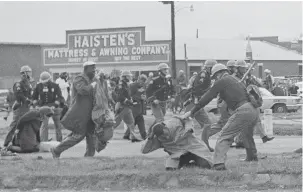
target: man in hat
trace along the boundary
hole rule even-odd
[[[62,141],[62,135],[60,119],[62,108],[60,108],[60,104],[65,102],[61,92],[59,85],[51,81],[51,74],[45,71],[41,73],[40,78],[40,82],[39,82],[34,90],[33,97],[33,104],[38,106],[39,107],[45,106],[54,107],[54,114],[52,117],[55,126],[56,134],[56,140],[60,142]],[[42,123],[40,133],[40,137],[42,142],[48,141],[48,125],[49,119],[45,118]]]
[[[94,139],[93,135],[94,133],[94,128],[95,124],[92,120],[93,98],[93,89],[95,88],[97,79],[95,77],[96,62],[88,61],[83,64],[83,72],[75,77],[72,88],[72,103],[70,108],[66,114],[63,118],[61,122],[64,127],[72,132],[56,147],[51,149],[52,154],[54,158],[59,158],[62,152],[81,142],[86,137],[86,151],[85,156],[94,156],[95,152]]]
[[[146,91],[147,98],[147,102],[151,104],[151,108],[156,121],[159,122],[163,121],[166,113],[166,102],[167,102],[169,98],[173,103],[174,101],[175,100],[171,97],[175,94],[174,87],[171,80],[166,77],[169,73],[169,66],[165,63],[160,63],[157,68],[158,68],[158,76],[153,78],[149,83],[149,84]]]
[[[147,79],[146,75],[142,74],[143,75],[140,75],[137,81],[131,84],[130,85],[130,94],[132,98],[134,105],[132,108],[132,112],[134,119],[135,123],[135,127],[137,125],[141,136],[144,141],[146,138],[146,134],[144,116],[143,118],[144,111],[144,107],[146,98],[145,87],[144,85]],[[123,138],[125,139],[129,139],[130,133],[130,131],[128,127]]]
[[[258,161],[257,152],[253,136],[254,127],[257,123],[257,119],[259,118],[257,110],[249,101],[246,89],[243,86],[236,78],[230,75],[226,66],[222,64],[216,64],[212,69],[212,78],[216,80],[214,84],[202,97],[192,110],[186,113],[182,118],[187,118],[195,115],[195,113],[205,106],[214,98],[219,94],[222,100],[225,101],[232,114],[229,118],[227,122],[224,126],[216,144],[214,156],[214,169],[219,170],[226,170],[225,164],[226,156],[235,136],[242,132],[245,136],[244,145],[246,149],[246,161]]]
[[[12,140],[13,134],[14,134],[16,125],[20,117],[22,116],[29,111],[32,97],[32,87],[30,83],[32,70],[29,66],[22,66],[20,71],[21,79],[20,81],[15,83],[13,87],[13,90],[15,101],[12,107],[13,113],[13,119],[10,125],[10,130],[7,135],[4,142],[4,146],[7,147],[8,143]]]
[[[123,71],[121,77],[122,75],[122,77],[115,89],[115,93],[116,97],[114,99],[116,103],[115,110],[116,116],[115,114],[115,119],[116,123],[113,128],[117,128],[120,125],[122,121],[126,124],[130,132],[130,138],[131,142],[135,142],[142,141],[136,138],[134,128],[135,130],[135,122],[133,114],[131,108],[134,104],[130,93],[130,84],[132,77],[132,75],[130,71]]]
[[[271,71],[269,69],[265,69],[264,71],[265,75],[265,79],[264,84],[265,88],[271,92],[273,91],[274,87],[274,79],[272,75],[271,76]]]

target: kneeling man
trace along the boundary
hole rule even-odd
[[[54,112],[51,108],[47,106],[40,107],[42,108],[32,110],[23,115],[19,120],[16,126],[16,130],[12,141],[12,145],[9,145],[7,148],[8,151],[19,153],[26,153],[39,152],[40,137],[39,132],[40,134],[40,127],[43,121],[48,118],[52,116]]]
[[[148,138],[142,147],[141,151],[144,155],[158,149],[162,148],[170,155],[166,161],[166,170],[172,170],[179,169],[187,165],[193,165],[198,166],[202,168],[206,168],[210,169],[212,165],[211,161],[207,158],[211,155],[201,140],[194,136],[193,131],[193,124],[192,120],[187,119],[183,120],[177,116],[172,118],[155,124],[151,126],[148,132]]]

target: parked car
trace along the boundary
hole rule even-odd
[[[302,91],[303,82],[298,82],[294,84],[299,87],[298,92],[298,97],[299,95],[302,99],[303,95],[303,89]]]
[[[9,90],[7,89],[0,89],[0,108],[4,108],[4,104],[6,103],[6,99],[9,92]]]
[[[270,92],[266,89],[261,87],[262,88],[259,88],[261,95],[262,95],[263,103],[262,107],[260,109],[262,113],[265,109],[272,109],[274,114],[275,113],[284,113],[293,111],[297,111],[301,106],[300,103],[302,102],[302,98],[298,96],[275,96]],[[206,107],[205,105],[205,110],[208,112],[218,113],[217,106],[217,100],[215,97]]]

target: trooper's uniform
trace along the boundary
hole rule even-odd
[[[185,112],[187,112],[191,110],[194,106],[196,104],[197,104],[200,99],[211,85],[211,79],[210,74],[206,69],[206,68],[210,68],[217,63],[215,60],[207,60],[205,63],[205,68],[201,71],[198,74],[195,78],[193,82],[192,89],[192,95],[190,104],[186,106]],[[206,125],[212,124],[211,123],[211,122],[208,115],[204,109],[205,108],[201,108],[195,115],[194,119],[195,118],[202,128]]]
[[[114,128],[118,127],[122,121],[126,124],[130,131],[130,138],[132,142],[140,141],[135,137],[135,133],[134,131],[135,127],[134,123],[135,123],[131,108],[133,106],[133,102],[131,97],[130,95],[130,91],[128,83],[125,79],[121,79],[115,89],[115,95],[114,99],[116,103],[115,112],[116,113],[115,118],[116,123],[114,126]],[[129,71],[125,71],[122,73],[122,77],[125,76],[131,76],[131,74]]]
[[[51,75],[47,72],[42,72],[40,76],[40,81],[44,81],[38,83],[34,91],[33,96],[34,103],[38,105],[40,107],[44,106],[55,107],[54,110],[54,114],[52,118],[54,122],[56,133],[56,140],[60,142],[61,140],[62,142],[62,133],[61,129],[60,118],[62,110],[62,108],[59,108],[61,103],[64,103],[64,99],[58,84],[55,83],[50,81]],[[45,118],[42,123],[41,125],[40,134],[41,141],[48,141],[48,126],[49,118]]]
[[[260,133],[260,138],[262,139],[263,143],[268,142],[266,141],[270,141],[275,138],[273,137],[269,138],[266,133],[265,130],[264,126],[262,126],[262,123],[260,117],[259,117],[257,121],[257,123],[255,127]],[[258,87],[262,87],[262,85],[257,79],[255,76],[249,73],[245,81],[246,85],[246,86],[253,85],[257,86]],[[235,137],[235,142],[237,147],[244,147],[243,141],[244,137],[242,133]],[[260,112],[259,108],[257,111]]]
[[[12,107],[13,111],[13,119],[10,125],[10,130],[6,137],[4,144],[5,148],[12,140],[13,136],[15,132],[16,126],[19,119],[22,116],[30,110],[30,105],[32,97],[32,87],[29,80],[30,79],[27,73],[32,71],[30,67],[28,66],[23,66],[20,71],[21,77],[22,75],[22,80],[18,82],[16,82],[13,86],[13,90],[14,96],[16,100]]]
[[[146,138],[146,132],[144,118],[143,116],[144,112],[145,101],[142,98],[142,96],[146,94],[145,91],[144,84],[142,87],[139,82],[135,82],[130,85],[130,94],[132,98],[134,106],[132,108],[132,112],[134,119],[135,123],[134,124],[138,126],[139,131],[142,138],[144,141]],[[129,138],[130,132],[128,127],[127,130],[124,135],[124,138]]]
[[[253,128],[256,124],[258,116],[258,112],[257,111],[248,100],[248,96],[246,91],[243,86],[239,84],[237,79],[227,74],[222,71],[227,71],[226,66],[221,64],[216,64],[212,69],[212,75],[215,75],[219,72],[223,72],[222,75],[223,75],[220,79],[216,81],[209,91],[208,90],[191,112],[191,115],[193,115],[198,111],[205,106],[214,98],[219,94],[222,99],[226,102],[228,108],[232,110],[232,114],[228,121],[224,126],[216,144],[214,156],[214,168],[220,170],[225,168],[224,164],[226,159],[226,155],[233,139],[237,135],[241,132],[245,133],[245,145],[247,156],[247,160],[250,161],[257,160],[257,152],[255,144],[253,137]]]
[[[152,97],[154,97],[154,98],[151,102],[151,107],[153,115],[154,115],[157,122],[164,121],[164,117],[166,113],[166,104],[167,100],[171,98],[174,94],[175,93],[174,88],[172,82],[172,80],[167,78],[162,74],[161,70],[164,69],[168,69],[168,65],[164,63],[160,63],[158,67],[159,72],[159,76],[155,77],[150,81],[146,91],[146,94],[148,99]],[[153,101],[158,100],[159,102],[158,104],[153,102]]]

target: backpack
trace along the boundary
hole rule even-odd
[[[262,96],[260,91],[258,87],[255,85],[249,85],[246,89],[247,91],[249,100],[252,105],[256,108],[258,108],[262,106],[263,102]]]
[[[254,108],[258,108],[262,106],[263,102],[262,96],[260,91],[258,87],[257,86],[252,84],[247,86],[247,88],[245,84],[245,83],[240,81],[237,77],[231,76],[234,78],[241,84],[246,91],[248,95],[248,101],[252,104]]]

